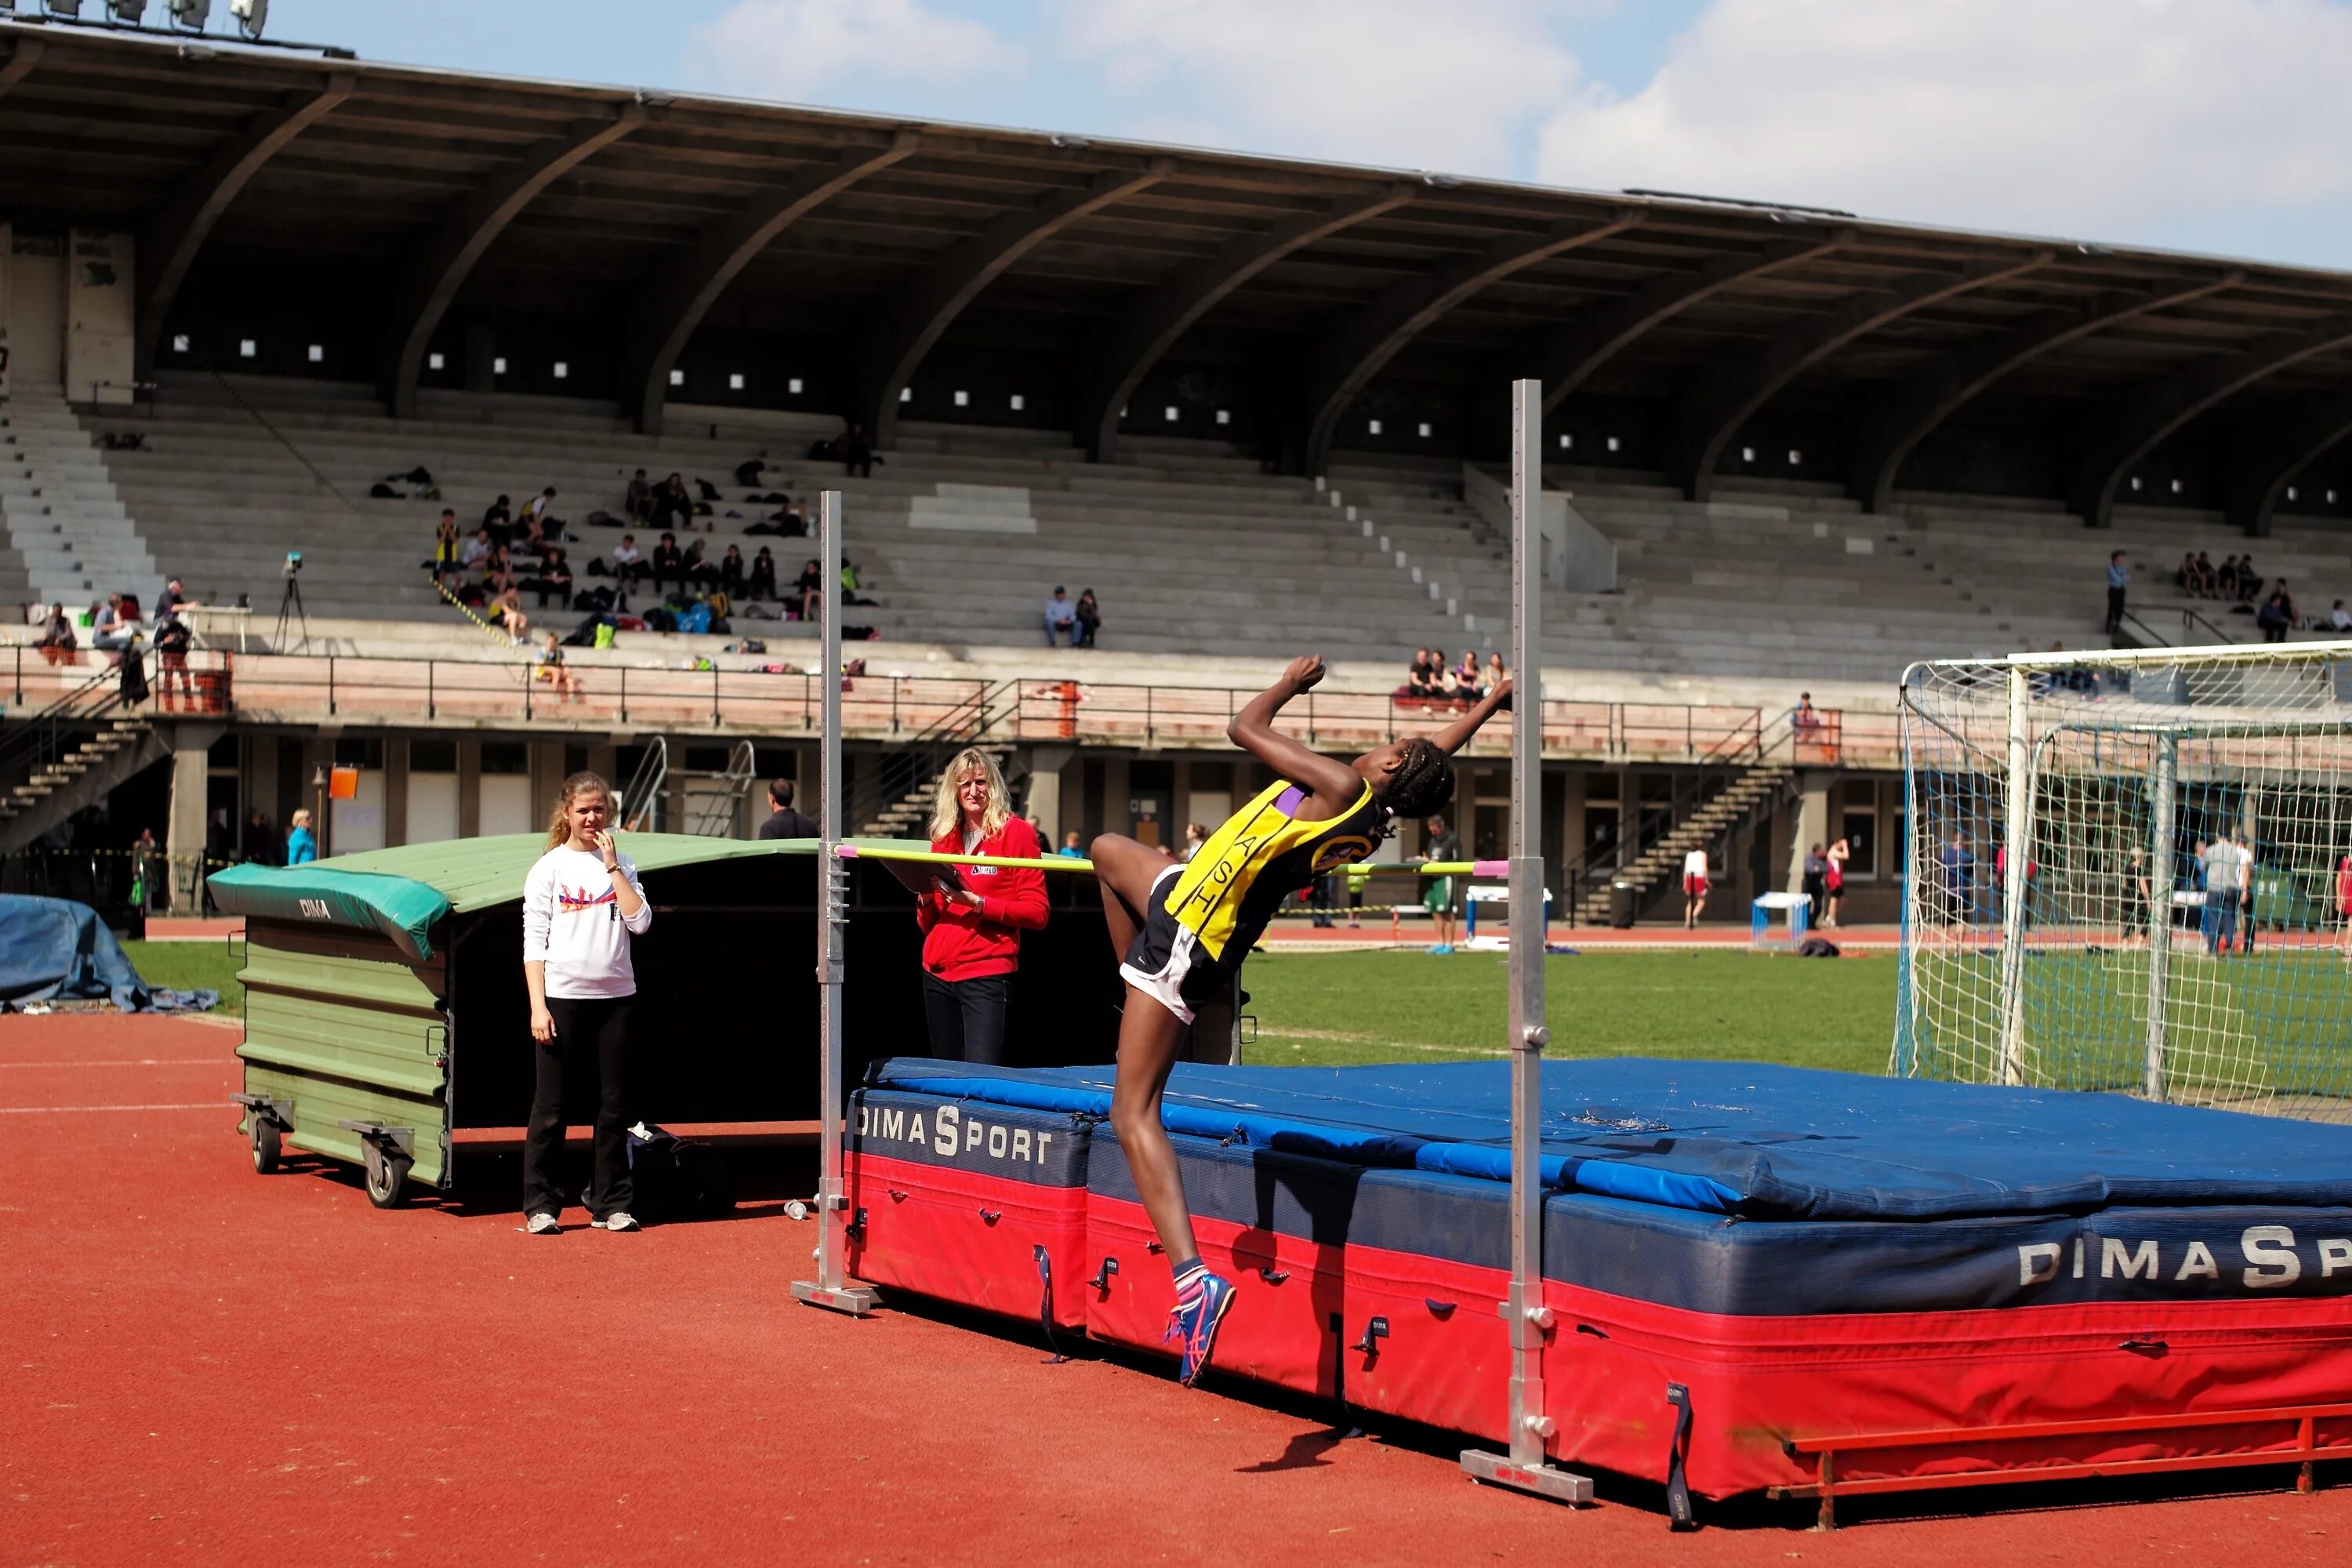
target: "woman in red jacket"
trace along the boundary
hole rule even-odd
[[[1043,874],[1035,869],[978,866],[917,866],[899,863],[893,868],[917,893],[917,920],[924,934],[922,986],[933,1057],[993,1065],[1003,1062],[1007,1013],[1018,961],[1021,931],[1044,928],[1048,910]],[[1009,793],[998,765],[988,753],[972,748],[959,754],[941,775],[929,826],[934,852],[1020,858],[1039,858],[1044,852],[1031,826],[1013,813]]]

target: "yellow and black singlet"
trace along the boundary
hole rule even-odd
[[[1162,907],[1178,924],[1190,930],[1213,961],[1222,961],[1230,948],[1236,959],[1253,946],[1286,897],[1309,886],[1324,873],[1370,858],[1388,833],[1388,814],[1366,784],[1347,811],[1328,819],[1302,821],[1293,816],[1307,793],[1286,781],[1277,781],[1225,821],[1204,842],[1165,896]]]

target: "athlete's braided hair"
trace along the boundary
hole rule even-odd
[[[1442,808],[1452,799],[1455,779],[1446,752],[1425,738],[1415,737],[1405,742],[1394,771],[1390,774],[1381,796],[1383,805],[1397,817],[1423,818]]]

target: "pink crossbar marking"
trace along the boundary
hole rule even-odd
[[[838,843],[835,847],[836,858],[845,859],[857,858],[859,853],[858,847],[846,843]]]
[[[1507,859],[1479,859],[1473,862],[1473,875],[1480,877],[1507,877],[1509,873],[1509,863]]]

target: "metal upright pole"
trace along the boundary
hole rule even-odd
[[[872,1311],[876,1295],[870,1288],[846,1284],[845,1258],[846,1232],[852,1222],[845,1185],[843,999],[848,870],[835,851],[842,837],[841,640],[838,590],[842,555],[842,493],[827,489],[821,494],[819,522],[821,709],[817,961],[820,1004],[820,1175],[816,1280],[793,1282],[792,1292],[801,1301],[858,1315]]]
[[[2144,1080],[2144,1095],[2152,1101],[2161,1101],[2166,1096],[2165,1076],[2168,1044],[2167,998],[2172,926],[2172,891],[2175,880],[2173,848],[2178,747],[2177,737],[2167,735],[2158,738],[2153,786],[2153,844],[2146,872],[2147,883],[2148,964]]]
[[[1591,1481],[1550,1465],[1546,1446],[1555,1426],[1544,1409],[1542,1357],[1552,1318],[1542,1293],[1541,1067],[1549,1034],[1545,1022],[1545,883],[1541,845],[1541,385],[1532,379],[1513,383],[1511,660],[1514,668],[1510,805],[1509,919],[1512,1278],[1507,1300],[1501,1304],[1512,1346],[1508,1455],[1465,1449],[1460,1462],[1472,1477],[1570,1502],[1590,1502]]]
[[[2023,1042],[2024,935],[2032,835],[2031,682],[2027,669],[2014,666],[2009,670],[2008,771],[2002,849],[2002,938],[2000,976],[2001,1034],[1998,1081],[2012,1085],[2024,1083]]]

